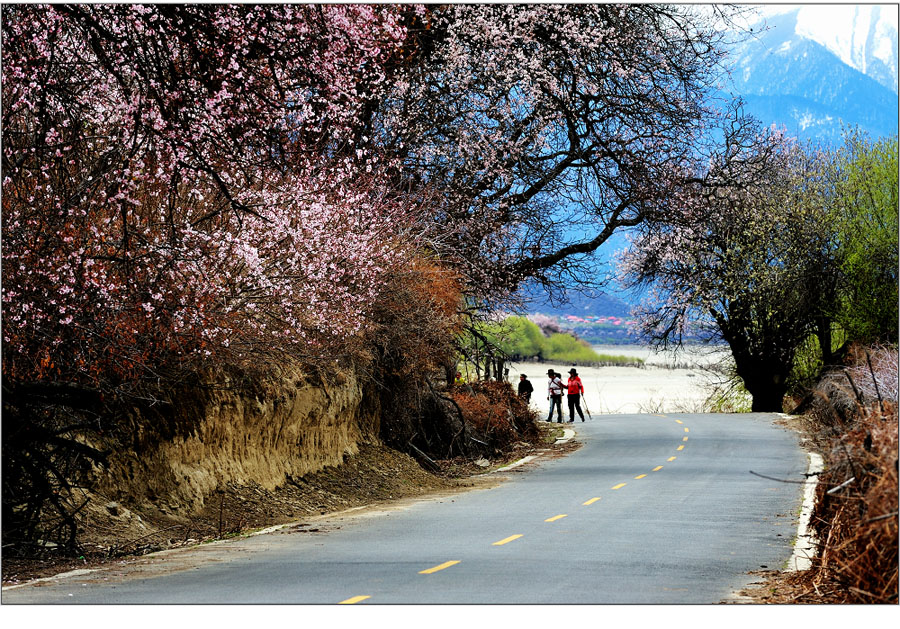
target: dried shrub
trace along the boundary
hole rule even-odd
[[[898,411],[896,383],[897,373],[896,349],[884,348],[868,349],[858,348],[853,353],[856,361],[841,374],[833,374],[824,380],[811,418],[820,430],[819,441],[825,451],[826,471],[820,475],[813,521],[819,541],[819,552],[806,578],[814,590],[830,601],[849,603],[898,603]]]
[[[854,382],[865,403],[873,403],[877,400],[898,400],[898,394],[898,348],[887,346],[862,347],[857,345],[850,348],[849,353],[852,366],[846,370]]]
[[[465,421],[473,425],[489,444],[498,449],[503,450],[518,441],[536,442],[539,437],[539,431],[536,424],[537,414],[527,403],[514,392],[511,384],[507,382],[487,381],[455,388],[451,397],[460,409]]]
[[[455,352],[454,338],[461,328],[462,283],[458,275],[435,260],[416,255],[409,266],[395,271],[391,274],[379,299],[373,306],[373,323],[368,330],[368,341],[375,349],[380,367],[385,377],[412,378],[418,381],[451,361]]]
[[[855,345],[848,349],[845,367],[831,370],[821,378],[812,394],[794,411],[807,414],[811,417],[813,427],[820,433],[816,436],[826,444],[837,435],[845,434],[867,408],[878,407],[880,411],[885,402],[898,399],[898,348],[881,346],[868,348]]]
[[[877,408],[864,413],[856,427],[839,440],[830,454],[828,470],[820,479],[818,502],[814,515],[814,522],[820,538],[820,553],[815,565],[814,585],[837,590],[844,603],[896,603],[898,594],[898,534],[897,417],[895,404],[891,403],[886,410],[890,415],[886,416]],[[854,479],[842,489],[836,489],[850,479]]]
[[[455,337],[461,328],[462,282],[457,274],[433,258],[417,255],[409,265],[392,273],[379,299],[372,307],[374,323],[367,330],[366,342],[372,353],[370,380],[371,395],[382,409],[380,436],[385,444],[423,460],[423,456],[440,459],[455,456],[482,456],[487,452],[461,418],[458,410],[444,394],[440,385],[455,357]]]

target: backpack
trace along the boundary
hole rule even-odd
[[[549,386],[551,395],[556,396],[562,396],[563,392],[563,385],[561,379],[558,377],[554,377],[551,381]]]

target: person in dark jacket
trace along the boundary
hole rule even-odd
[[[527,379],[527,375],[521,373],[520,377],[520,381],[518,385],[518,395],[527,403],[529,403],[531,395],[534,389],[532,383]]]

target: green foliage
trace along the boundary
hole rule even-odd
[[[545,358],[552,361],[565,362],[599,362],[601,358],[587,343],[568,334],[562,333],[557,333],[550,336],[547,340],[547,349]]]
[[[501,324],[494,325],[497,330],[495,338],[499,339],[499,347],[506,354],[512,356],[518,355],[524,357],[545,356],[546,350],[546,339],[537,325],[523,317],[514,316],[506,318]]]
[[[709,413],[746,413],[752,411],[752,397],[743,384],[742,380],[736,372],[731,372],[726,379],[710,385],[708,394],[702,405],[702,412]]]
[[[819,343],[819,339],[814,335],[810,335],[797,349],[788,382],[788,393],[799,393],[812,387],[818,378],[823,366],[823,355]]]
[[[821,340],[815,335],[811,334],[797,349],[788,382],[788,393],[795,394],[801,394],[813,388],[821,375],[824,364],[822,347],[820,345]],[[831,324],[831,351],[834,352],[847,342],[848,338],[847,332],[835,324]]]
[[[821,274],[832,278],[822,286],[829,286],[815,324],[817,331],[797,347],[787,389],[793,393],[800,393],[813,387],[825,364],[824,352],[833,353],[848,341],[867,343],[896,340],[898,332],[898,142],[896,137],[874,141],[856,129],[846,133],[843,146],[827,155],[828,166],[821,179],[824,185],[812,186],[809,178],[793,183],[799,194],[796,202],[810,208],[823,207],[819,228],[829,246],[823,251],[801,250],[801,255],[821,260]]]
[[[832,201],[832,219],[839,238],[838,256],[842,279],[838,299],[836,319],[847,331],[852,340],[867,343],[882,341],[896,341],[898,334],[898,225],[898,137],[873,141],[859,131],[847,133],[844,144],[838,151],[833,165],[834,195]]]
[[[569,363],[580,363],[603,362],[623,364],[644,362],[639,359],[623,356],[598,355],[587,342],[567,333],[556,333],[547,338],[536,324],[526,318],[518,316],[511,316],[498,323],[482,323],[476,326],[476,332],[482,336],[509,357],[532,358],[536,357],[544,360]],[[475,345],[470,339],[467,345]],[[467,346],[464,338],[463,346]]]

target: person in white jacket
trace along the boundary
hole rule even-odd
[[[562,409],[561,404],[563,393],[563,384],[559,375],[554,370],[550,369],[547,373],[549,378],[548,387],[548,394],[547,399],[550,400],[550,413],[546,422],[552,422],[554,407],[557,409],[557,423],[563,423]]]

